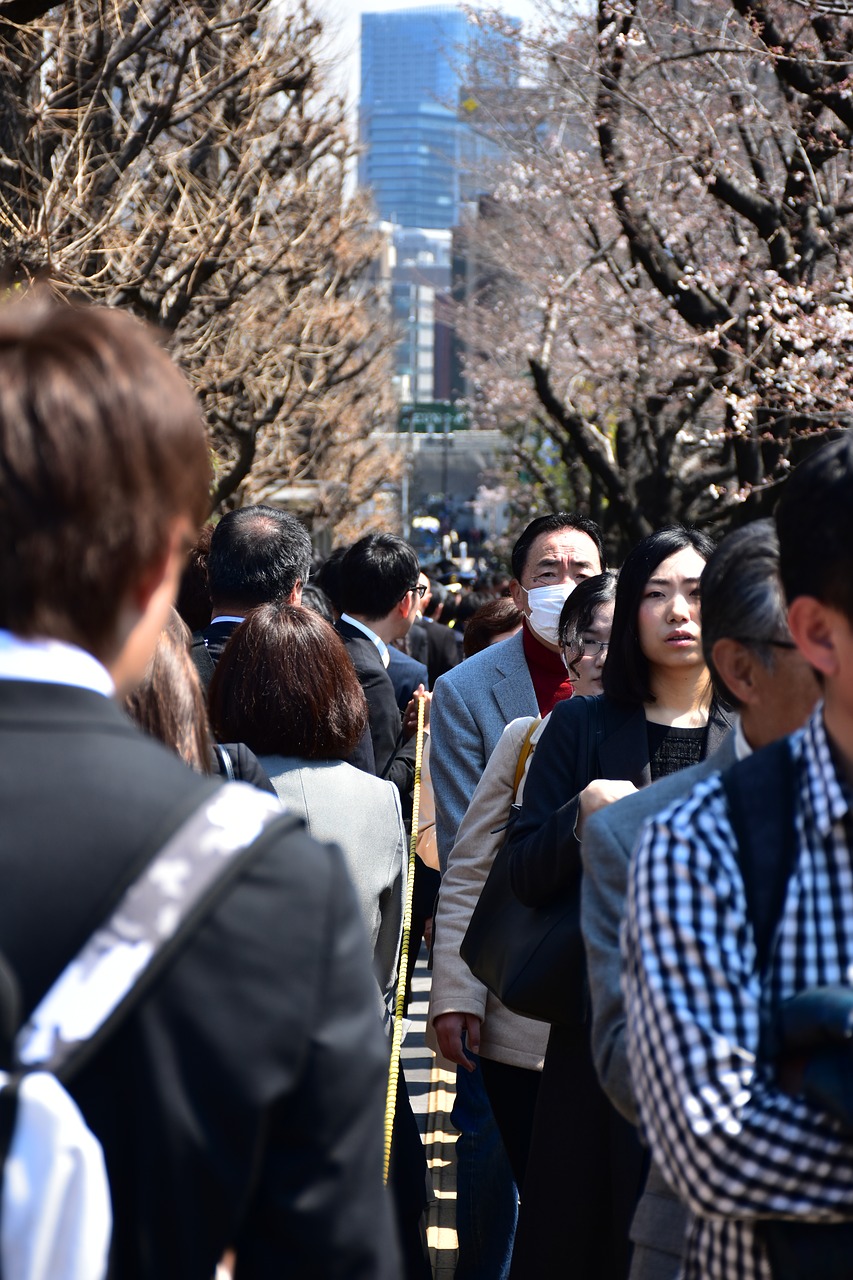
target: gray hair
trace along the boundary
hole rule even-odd
[[[704,655],[718,698],[736,709],[740,705],[715,668],[712,653],[716,640],[731,638],[749,646],[769,670],[774,664],[774,643],[790,643],[785,599],[779,573],[779,546],[774,523],[765,519],[748,524],[725,537],[708,560],[701,578],[702,620],[702,640]]]

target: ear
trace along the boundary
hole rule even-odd
[[[838,612],[817,599],[809,596],[799,596],[789,605],[788,622],[793,638],[808,663],[824,676],[832,678],[839,673],[839,661],[836,640],[840,616]]]
[[[748,706],[755,700],[756,687],[755,680],[755,664],[760,660],[749,648],[733,638],[723,637],[714,643],[711,653],[714,666],[723,682],[739,702]]]
[[[509,584],[509,589],[510,595],[517,609],[523,613],[527,614],[529,607],[525,590],[517,579],[513,578]]]
[[[293,605],[300,606],[302,603],[303,583],[298,579],[287,598],[287,603]]]
[[[173,527],[160,553],[145,567],[129,593],[130,599],[140,614],[144,613],[152,599],[169,575],[176,557],[179,553],[180,535],[176,527]]]

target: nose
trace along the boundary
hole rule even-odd
[[[603,667],[605,661],[607,656],[607,648],[604,647],[599,649],[598,653],[596,655],[594,660],[597,667]]]
[[[672,621],[687,620],[690,616],[690,611],[689,602],[683,593],[677,592],[673,597],[670,603],[669,616]]]

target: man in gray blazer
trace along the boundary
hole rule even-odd
[[[545,683],[551,666],[558,672],[556,683],[568,684],[561,662],[556,626],[563,603],[579,581],[602,572],[606,565],[600,529],[593,521],[576,513],[561,512],[536,519],[522,532],[513,549],[510,590],[514,603],[526,617],[522,631],[466,660],[436,680],[431,712],[431,766],[436,805],[437,842],[442,871],[445,867],[459,826],[487,762],[506,725],[517,717],[548,713],[548,692],[540,687],[540,673]]]
[[[526,618],[521,632],[469,658],[436,680],[430,717],[432,739],[430,761],[435,800],[437,845],[442,872],[446,866],[459,826],[489,758],[508,722],[519,717],[548,713],[557,699],[572,695],[557,641],[557,624],[563,603],[579,581],[599,573],[606,565],[599,526],[581,514],[561,512],[536,519],[522,532],[513,549],[511,595]],[[457,1234],[460,1247],[455,1280],[503,1280],[508,1274],[515,1227],[517,1196],[508,1161],[478,1073],[458,1068],[457,1091],[452,1117],[461,1134],[457,1147]]]
[[[609,1099],[633,1124],[638,1123],[625,1040],[625,1017],[620,986],[620,931],[632,851],[647,820],[690,791],[699,780],[802,726],[817,700],[819,689],[814,673],[794,645],[787,627],[785,602],[778,573],[778,543],[772,522],[763,519],[725,537],[708,562],[701,579],[703,649],[718,697],[736,709],[739,721],[715,754],[697,766],[670,776],[599,811],[586,822],[582,845],[582,928],[586,950],[593,1017],[592,1047],[596,1070]],[[632,1224],[633,1256],[630,1280],[675,1280],[679,1273],[688,1213],[653,1164]]]

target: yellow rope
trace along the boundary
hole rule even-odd
[[[421,697],[418,701],[418,710],[413,799],[413,807],[406,894],[404,908],[401,950],[395,1008],[395,1013],[385,1110],[384,1183],[388,1182],[393,1127],[400,1067],[400,1055],[403,1031],[403,1014],[409,962],[409,955],[416,853],[418,830],[424,731],[425,700]]]

